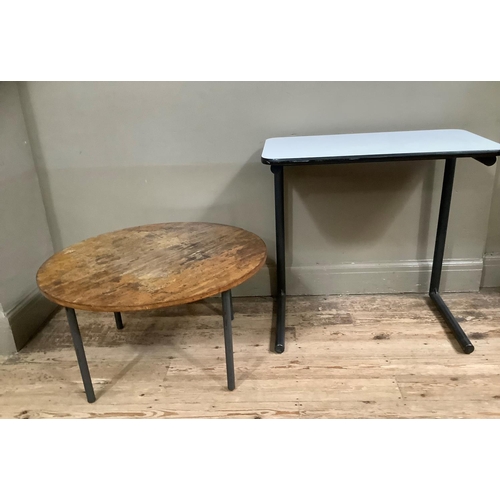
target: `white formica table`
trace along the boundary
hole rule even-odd
[[[438,130],[428,130],[328,135],[283,137],[266,139],[261,159],[262,163],[270,165],[274,175],[275,195],[277,282],[277,322],[275,351],[279,353],[284,352],[285,340],[286,286],[285,277],[284,182],[284,168],[296,165],[307,165],[399,161],[426,159],[445,159],[445,168],[432,269],[429,295],[448,324],[465,353],[473,353],[474,347],[445,303],[439,293],[439,288],[456,162],[457,158],[473,158],[487,166],[493,165],[500,154],[500,144],[467,131],[458,129],[442,129]]]

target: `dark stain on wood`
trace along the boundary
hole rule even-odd
[[[464,311],[464,316],[467,318],[471,318],[475,320],[478,319],[486,319],[487,317],[485,314],[479,311],[475,310],[474,311],[466,310],[468,311]]]
[[[468,335],[470,339],[476,339],[474,340],[488,338],[488,334],[487,333],[477,332],[473,332]]]
[[[348,313],[334,314],[330,314],[322,315],[318,317],[318,312],[315,311],[316,318],[312,319],[311,313],[304,313],[302,319],[302,324],[306,324],[308,325],[313,321],[316,326],[323,326],[353,324],[352,314]]]
[[[296,341],[297,340],[296,327],[285,327],[285,333],[286,337],[290,338],[291,335],[292,340]]]
[[[390,335],[386,333],[380,333],[382,334],[378,334],[373,337],[374,340],[385,340],[390,339]]]

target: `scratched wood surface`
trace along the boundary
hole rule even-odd
[[[60,310],[33,340],[19,353],[7,358],[0,358],[0,417],[5,418],[500,418],[500,290],[486,293],[444,294],[447,303],[475,344],[476,350],[470,355],[463,354],[448,329],[439,318],[433,305],[424,295],[409,295],[290,297],[287,303],[287,344],[285,354],[272,353],[273,304],[270,298],[235,298],[234,340],[236,391],[227,392],[220,300],[214,299],[158,310],[123,314],[125,329],[116,330],[112,313],[77,311],[97,398],[94,404],[87,404],[64,312]]]
[[[100,235],[69,247],[53,256],[42,265],[37,274],[37,283],[43,294],[50,300],[60,305],[77,309],[115,312],[147,310],[192,302],[212,296],[235,287],[251,277],[265,264],[267,253],[263,240],[252,233],[236,227],[218,224],[197,223],[170,223],[138,226]]]

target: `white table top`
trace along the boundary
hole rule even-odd
[[[471,156],[489,154],[493,156],[500,155],[500,144],[467,131],[456,129],[443,129],[439,130],[429,130],[329,135],[271,138],[266,140],[262,154],[262,162],[270,164],[287,161],[300,163],[307,160],[311,162],[331,159],[336,160],[344,159],[353,161],[374,158],[384,159],[384,157],[434,157],[442,155]]]

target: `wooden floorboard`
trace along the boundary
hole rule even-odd
[[[471,355],[464,355],[427,296],[411,294],[401,295],[290,297],[287,303],[287,341],[285,354],[272,353],[273,303],[270,298],[235,298],[234,349],[237,389],[232,392],[227,391],[220,301],[216,299],[149,312],[123,314],[125,329],[116,331],[113,315],[108,313],[77,312],[97,399],[94,404],[87,404],[64,312],[60,310],[20,353],[0,359],[0,418],[500,418],[500,291],[491,290],[479,293],[443,294],[447,303],[477,348]]]

